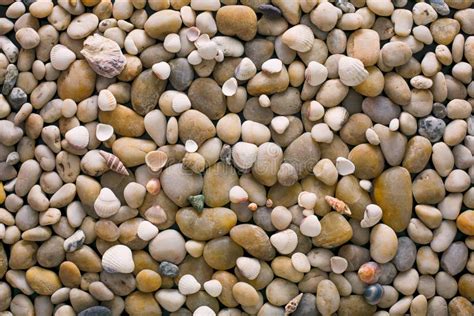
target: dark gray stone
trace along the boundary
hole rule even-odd
[[[446,117],[447,113],[447,111],[446,106],[441,103],[440,103],[437,102],[433,104],[433,110],[432,108],[433,115],[437,118],[442,119]]]
[[[258,8],[259,12],[260,12],[265,16],[268,18],[272,19],[281,17],[281,10],[277,7],[274,6],[270,4],[261,4]]]
[[[16,83],[18,76],[19,73],[17,67],[13,64],[9,64],[6,70],[5,77],[2,89],[2,93],[4,96],[8,96],[12,90]]]
[[[316,296],[310,293],[307,293],[303,294],[302,298],[297,308],[291,315],[294,316],[313,316],[320,315],[319,311],[316,308]]]
[[[387,285],[391,284],[398,273],[398,272],[394,264],[390,262],[387,263],[379,265],[381,270],[380,276],[378,282],[383,285]]]
[[[418,125],[418,133],[422,136],[428,138],[431,142],[435,142],[441,139],[443,135],[444,131],[446,127],[446,123],[441,119],[431,116],[427,117],[419,120]]]
[[[78,316],[111,316],[112,314],[111,310],[103,306],[92,306],[94,307],[90,307],[78,313]]]
[[[468,250],[464,242],[458,241],[451,244],[447,250],[443,254],[441,258],[441,265],[442,269],[451,275],[454,276],[463,271],[466,265],[468,258]]]
[[[8,97],[8,100],[12,108],[16,111],[18,111],[21,107],[21,106],[27,102],[27,94],[21,89],[22,88],[14,87]]]
[[[163,276],[175,278],[179,273],[179,267],[172,263],[165,261],[164,261],[160,263],[159,271]]]
[[[194,72],[192,66],[188,62],[186,58],[177,58],[169,61],[169,63],[171,70],[169,81],[174,88],[179,91],[183,91],[187,89],[191,84],[194,78]]]

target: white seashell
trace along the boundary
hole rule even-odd
[[[255,76],[257,72],[257,69],[255,65],[251,59],[247,57],[244,57],[240,62],[238,66],[236,67],[235,72],[235,76],[238,80],[242,80],[243,81],[248,80]]]
[[[238,170],[246,171],[252,168],[253,165],[257,158],[258,147],[254,144],[245,142],[237,142],[232,148],[232,159],[233,163]]]
[[[394,132],[398,130],[400,125],[400,122],[398,118],[395,118],[391,120],[389,124],[389,129]]]
[[[57,44],[52,48],[50,52],[50,56],[51,64],[53,68],[60,71],[65,70],[76,60],[76,55],[75,53],[65,46],[60,44]]]
[[[311,266],[308,257],[304,254],[300,252],[295,252],[291,257],[292,264],[295,269],[296,270],[302,273],[306,273],[310,271],[311,270]]]
[[[237,92],[238,84],[237,80],[234,78],[232,77],[227,80],[224,83],[222,87],[222,91],[225,96],[233,96]]]
[[[315,61],[310,61],[305,71],[305,79],[308,83],[309,85],[314,87],[320,85],[326,80],[328,76],[328,72],[327,68],[323,65]]]
[[[271,126],[273,129],[277,134],[283,134],[287,129],[290,123],[288,118],[284,116],[276,116],[278,117],[274,117],[271,122]]]
[[[186,32],[186,35],[187,39],[191,42],[195,42],[199,37],[200,36],[201,32],[198,27],[192,26],[194,27],[190,27]]]
[[[248,201],[248,194],[242,187],[238,186],[233,186],[229,191],[229,199],[231,203],[242,203]]]
[[[264,62],[261,67],[262,71],[272,74],[281,72],[283,65],[282,61],[278,59],[274,58],[273,58]]]
[[[336,160],[336,168],[338,172],[341,176],[344,176],[352,174],[355,172],[355,166],[351,161],[346,158],[342,157],[338,157]]]
[[[283,33],[281,39],[283,43],[291,49],[301,53],[308,52],[312,48],[314,40],[314,35],[312,31],[307,25],[300,24],[290,28]]]
[[[300,226],[300,232],[304,235],[310,237],[314,237],[318,236],[321,232],[321,225],[317,216],[313,215],[309,215],[302,220]]]
[[[99,109],[102,111],[113,111],[117,106],[117,102],[115,97],[112,93],[112,92],[106,89],[102,89],[99,93],[98,99],[97,100]]]
[[[217,45],[215,42],[211,41],[208,34],[203,34],[199,36],[199,37],[194,43],[195,47],[196,47],[199,54],[202,58],[206,60],[210,60],[214,59],[217,54]]]
[[[220,282],[220,281],[214,279],[208,281],[203,284],[204,289],[210,296],[214,297],[218,297],[222,292],[222,285]]]
[[[200,306],[193,312],[193,316],[216,316],[216,314],[214,311],[214,310],[207,306]]]
[[[96,127],[96,138],[101,142],[109,140],[113,135],[114,133],[114,128],[110,125],[108,124],[98,123]]]
[[[360,180],[359,183],[360,187],[365,190],[365,191],[370,192],[372,191],[372,187],[373,187],[371,182],[368,180]]]
[[[120,201],[118,199],[112,191],[108,188],[102,188],[97,198],[94,203],[94,209],[97,215],[102,218],[107,218],[112,216],[117,213],[121,205]]]
[[[139,225],[137,231],[137,236],[141,239],[145,241],[149,241],[154,238],[158,234],[159,230],[155,225],[148,221],[142,221]]]
[[[168,63],[163,61],[155,64],[152,66],[152,70],[156,77],[160,79],[161,80],[165,80],[169,78],[171,71],[171,69]]]
[[[201,286],[194,276],[190,274],[186,274],[181,277],[178,283],[178,289],[180,293],[184,295],[188,295],[196,293],[200,290]]]
[[[168,34],[165,38],[163,44],[164,49],[169,52],[172,53],[176,53],[180,51],[181,49],[181,44],[180,37],[178,34],[172,33],[173,34]]]
[[[203,253],[205,245],[205,242],[192,240],[188,240],[185,244],[185,248],[186,250],[192,257],[197,258],[201,257]]]
[[[65,138],[70,145],[76,149],[85,149],[89,143],[89,133],[87,128],[83,126],[76,126],[68,131],[65,135]]]
[[[303,191],[298,195],[298,205],[303,208],[306,209],[313,209],[316,203],[317,199],[317,195],[311,192]]]
[[[166,153],[162,151],[158,150],[148,152],[145,157],[145,160],[146,164],[150,170],[154,172],[158,172],[160,170],[166,165],[168,158]]]
[[[365,133],[366,138],[369,143],[376,146],[380,144],[380,140],[378,135],[373,128],[368,128]]]
[[[314,141],[321,143],[325,143],[329,144],[333,141],[334,135],[334,134],[326,123],[318,123],[313,126],[311,130],[311,135]]]
[[[332,271],[337,274],[341,274],[346,271],[347,267],[348,267],[348,263],[346,259],[342,257],[337,256],[333,256],[330,260],[330,266]]]
[[[320,120],[324,116],[325,112],[325,110],[324,108],[319,102],[315,101],[311,101],[308,107],[307,112],[307,116],[308,120],[312,121],[312,122]]]
[[[324,122],[334,131],[339,131],[345,123],[347,120],[349,116],[347,109],[341,106],[336,106],[338,107],[333,107],[328,109],[325,113],[324,118]]]
[[[218,48],[217,53],[217,54],[214,59],[215,59],[215,61],[220,63],[221,61],[222,63],[225,57],[223,50],[222,50]]]
[[[364,213],[364,217],[361,221],[360,224],[362,228],[367,228],[371,227],[375,225],[381,220],[383,213],[382,209],[377,205],[375,204],[371,204],[367,205],[365,210]]]
[[[202,62],[202,58],[199,54],[197,50],[193,50],[187,57],[188,62],[192,65],[198,65]]]
[[[106,250],[102,257],[102,266],[105,271],[109,273],[132,273],[135,267],[131,250],[127,246],[121,245],[116,245]]]
[[[185,142],[185,148],[186,152],[191,153],[193,153],[197,151],[198,149],[198,145],[194,140],[190,139]]]
[[[261,107],[267,108],[271,106],[271,101],[269,97],[267,95],[263,94],[261,95],[260,95],[258,100]]]
[[[217,45],[217,49],[222,51],[225,57],[239,57],[243,55],[245,50],[244,47],[243,43],[237,39],[234,38],[229,36],[215,36],[212,38],[212,42],[213,42]]]
[[[261,268],[261,266],[259,260],[254,258],[243,257],[239,257],[236,261],[236,264],[243,276],[250,280],[253,280],[257,278],[260,272]]]
[[[338,71],[339,77],[342,83],[347,86],[356,86],[360,84],[368,78],[369,74],[365,68],[363,63],[359,59],[345,56],[344,56],[339,59],[338,66]]]
[[[298,242],[298,239],[296,234],[293,230],[289,229],[282,231],[272,235],[270,238],[271,243],[276,249],[279,253],[284,254],[288,254],[295,250],[297,246]]]
[[[191,102],[186,94],[182,93],[178,93],[173,97],[172,102],[172,107],[173,111],[179,114],[184,112],[190,109],[191,107]]]
[[[313,215],[314,215],[314,209],[304,209],[302,212],[303,216],[307,217]]]

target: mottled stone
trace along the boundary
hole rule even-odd
[[[235,242],[245,249],[248,253],[255,257],[259,259],[268,261],[272,259],[275,255],[275,250],[271,244],[269,238],[263,229],[255,225],[247,224],[241,224],[232,228],[230,232],[230,236],[234,242]]]
[[[345,243],[351,239],[353,232],[351,227],[348,221],[344,217],[344,216],[336,212],[330,212],[323,217],[320,222],[321,224],[321,233],[317,236],[313,238],[313,244],[318,247],[329,248],[333,248],[341,245]]]

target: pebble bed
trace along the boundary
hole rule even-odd
[[[0,315],[108,316],[113,315],[239,316],[392,315],[474,316],[474,82],[474,0],[332,0],[22,0],[0,0]]]

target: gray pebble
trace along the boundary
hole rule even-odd
[[[163,276],[170,277],[176,277],[179,273],[179,267],[176,265],[172,263],[165,261],[164,261],[160,263],[159,271]]]
[[[221,161],[227,165],[232,165],[232,149],[230,145],[226,144],[225,143],[222,147],[220,154],[220,161]]]
[[[348,244],[341,247],[337,255],[344,258],[348,261],[348,267],[346,271],[357,271],[363,263],[370,261],[370,254],[368,248],[361,247],[356,245]]]
[[[336,0],[335,5],[345,13],[353,13],[355,12],[355,8],[354,5],[346,0]]]
[[[270,4],[261,4],[258,8],[259,12],[260,12],[268,18],[272,19],[273,18],[279,18],[281,15],[281,10],[277,7],[274,6]]]
[[[319,312],[316,308],[316,296],[310,293],[306,293],[304,294],[303,294],[302,298],[296,310],[291,314],[294,316],[314,316],[319,315]]]
[[[268,232],[272,232],[276,230],[272,223],[271,218],[272,209],[265,207],[259,207],[253,214],[253,219],[254,223],[263,229]]]
[[[183,91],[187,89],[191,84],[194,78],[194,72],[192,66],[188,62],[186,58],[177,58],[170,61],[169,64],[171,68],[171,73],[169,79],[169,81],[174,88],[179,91]]]
[[[468,250],[464,242],[458,241],[460,242],[455,242],[449,246],[449,247],[443,254],[441,258],[441,265],[442,269],[448,273],[453,276],[459,273],[463,270],[466,265],[468,257]]]
[[[401,237],[398,241],[398,248],[397,253],[393,261],[398,271],[402,271],[401,272],[409,270],[413,265],[416,259],[416,255],[417,251],[414,242],[410,238],[406,237]]]
[[[379,278],[378,283],[385,285],[391,284],[396,276],[397,276],[398,272],[394,264],[390,262],[383,264],[380,265],[381,270],[381,274]]]
[[[443,297],[439,296],[434,296],[428,303],[428,315],[431,316],[443,316],[448,315],[448,309],[446,301]]]
[[[427,116],[429,117],[424,118],[419,121],[418,131],[421,136],[428,138],[431,142],[435,142],[441,139],[443,135],[444,131],[446,127],[446,123],[441,119],[436,118],[432,116]]]
[[[112,312],[107,308],[103,306],[92,306],[94,307],[90,307],[78,313],[78,316],[111,316],[112,314]]]
[[[447,113],[446,106],[441,103],[436,102],[436,103],[433,104],[433,110],[432,108],[433,115],[437,118],[442,119],[446,117]]]
[[[444,0],[430,0],[430,5],[434,8],[437,13],[443,16],[445,16],[449,14],[450,13],[450,9],[448,5],[446,4]]]
[[[6,96],[9,95],[16,83],[18,76],[19,73],[17,67],[13,64],[9,64],[6,70],[5,77],[2,89],[2,94]]]

